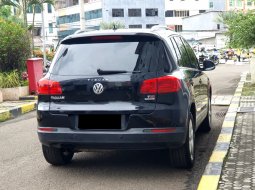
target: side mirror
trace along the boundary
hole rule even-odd
[[[206,71],[214,70],[215,69],[215,65],[213,61],[209,60],[204,60],[203,63],[203,68],[201,68],[201,70]]]

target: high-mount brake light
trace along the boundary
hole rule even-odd
[[[41,95],[60,95],[62,94],[62,90],[61,86],[59,82],[46,79],[41,79],[38,83],[38,94]]]
[[[121,40],[122,38],[122,36],[93,36],[95,37],[91,37],[91,40],[95,41],[110,40]]]
[[[180,81],[177,77],[173,76],[165,76],[157,78],[156,78],[144,80],[141,86],[140,91],[141,94],[164,94],[168,93],[177,92],[181,89],[181,85]]]

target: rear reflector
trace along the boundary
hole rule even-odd
[[[169,133],[177,131],[176,130],[176,128],[162,128],[158,129],[145,129],[144,132],[155,133]]]
[[[50,132],[57,131],[57,129],[56,128],[48,127],[39,127],[38,130],[46,132]]]
[[[38,83],[38,94],[41,95],[60,95],[62,94],[62,90],[61,86],[59,82],[45,79],[41,79]]]
[[[163,94],[175,92],[178,92],[181,88],[180,80],[177,78],[173,76],[166,76],[157,78],[149,79],[148,79],[144,81],[143,82],[140,89],[140,93],[143,94]]]

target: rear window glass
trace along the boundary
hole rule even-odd
[[[105,36],[107,37],[100,36],[98,37],[94,37],[78,39],[68,40],[60,46],[53,60],[53,67],[51,71],[53,74],[60,75],[98,75],[97,70],[123,70],[129,72],[135,71],[148,72],[156,72],[158,67],[158,63],[162,64],[161,61],[166,62],[165,50],[162,41],[154,37],[140,36]]]

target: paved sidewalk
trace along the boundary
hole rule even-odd
[[[232,138],[228,155],[226,159],[218,189],[221,190],[250,190],[255,189],[255,175],[254,177],[255,169],[255,112],[251,112],[249,113],[238,113],[236,120],[234,133]]]
[[[23,100],[19,101],[7,101],[0,103],[0,122],[2,122],[10,119],[15,118],[21,115],[31,111],[35,110],[37,102],[36,100]]]
[[[240,81],[236,90],[233,97],[225,98],[227,97],[222,98],[216,97],[214,102],[215,104],[218,100],[225,101],[226,99],[231,102],[223,123],[221,133],[220,133],[214,149],[198,186],[198,190],[237,189],[242,189],[247,186],[248,190],[251,186],[248,187],[244,182],[252,182],[252,173],[246,172],[245,167],[252,168],[251,164],[255,163],[255,159],[253,163],[251,154],[255,147],[250,147],[252,140],[243,134],[250,135],[253,139],[252,132],[252,127],[245,127],[255,124],[254,117],[249,117],[245,118],[242,113],[248,114],[247,112],[242,112],[254,107],[255,104],[254,97],[241,97],[242,89],[246,80],[247,73],[242,73]],[[247,173],[242,179],[239,175],[235,176],[230,174],[235,174],[237,173],[241,174]],[[246,150],[249,159],[245,160],[240,154],[246,155]],[[240,127],[245,134],[239,132]],[[248,113],[253,115],[253,111]],[[234,180],[236,179],[240,180],[237,182]],[[253,172],[255,172],[255,165],[254,168]],[[242,119],[240,124],[240,118]],[[255,141],[255,135],[254,137],[254,143]],[[239,107],[244,106],[246,107]],[[239,140],[242,139],[243,141]]]

